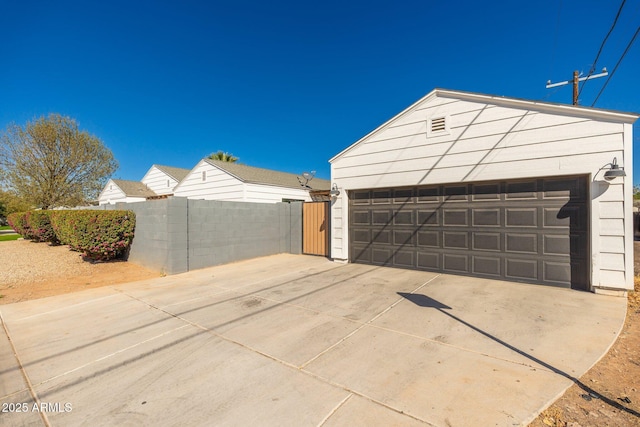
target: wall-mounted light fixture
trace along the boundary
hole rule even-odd
[[[337,184],[334,183],[329,193],[331,197],[335,197],[339,196],[340,192],[338,189]]]
[[[613,162],[609,164],[610,168],[610,169],[605,172],[604,177],[605,179],[609,181],[614,179],[618,177],[625,177],[626,175],[624,168],[619,166],[617,162],[617,157],[613,157]]]

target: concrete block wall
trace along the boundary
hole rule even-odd
[[[136,231],[129,255],[129,260],[167,274],[174,274],[236,261],[281,253],[302,254],[302,203],[280,203],[272,204],[222,201],[194,200],[178,197],[170,197],[165,199],[134,203],[121,203],[97,206],[91,209],[122,210],[133,210],[136,215]]]

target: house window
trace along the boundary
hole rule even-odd
[[[450,133],[450,117],[446,116],[436,116],[428,119],[427,128],[427,137],[435,136],[446,135]]]
[[[202,171],[202,181],[206,181],[206,171]]]

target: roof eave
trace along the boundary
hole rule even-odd
[[[528,108],[535,107],[535,110],[556,113],[578,115],[590,118],[605,120],[610,120],[633,124],[640,116],[636,113],[623,112],[576,105],[571,105],[558,103],[542,102],[516,98],[450,90],[442,89],[437,89],[433,91],[438,96],[479,102],[483,102],[517,108]]]

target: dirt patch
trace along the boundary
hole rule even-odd
[[[50,246],[45,243],[34,243],[29,241],[19,240],[17,241],[0,242],[0,257],[2,261],[0,269],[0,304],[7,304],[99,287],[106,286],[159,277],[160,273],[149,270],[132,262],[116,261],[95,263],[83,260],[81,254],[70,250],[65,246]]]
[[[532,422],[529,427],[585,427],[590,426],[623,427],[640,426],[640,275],[640,242],[634,242],[635,287],[635,291],[629,294],[625,324],[617,340],[606,355],[559,399]]]

